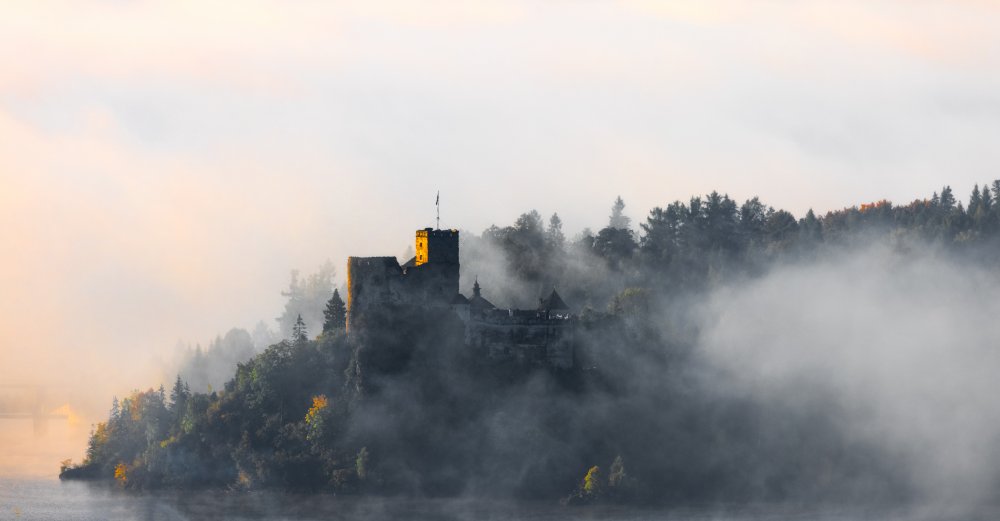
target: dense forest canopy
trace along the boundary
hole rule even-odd
[[[781,499],[835,499],[894,500],[921,497],[940,482],[921,475],[919,455],[887,448],[881,432],[859,434],[856,406],[838,399],[840,381],[808,360],[787,357],[816,345],[836,352],[829,339],[843,334],[842,305],[825,308],[809,296],[810,284],[829,295],[841,291],[848,277],[861,284],[844,298],[862,297],[871,310],[848,321],[888,323],[921,307],[926,278],[957,263],[983,288],[995,288],[995,258],[1000,249],[1000,180],[974,189],[965,205],[946,187],[928,198],[897,206],[885,200],[818,215],[811,210],[799,218],[753,198],[742,203],[716,192],[654,208],[633,227],[622,198],[615,199],[606,227],[567,238],[558,214],[524,213],[511,225],[461,235],[462,289],[467,292],[476,278],[497,305],[530,306],[555,286],[576,313],[581,335],[573,370],[491,363],[465,348],[457,316],[440,310],[392,310],[380,332],[362,337],[344,332],[344,302],[334,288],[332,267],[304,283],[293,278],[281,324],[283,340],[238,363],[226,384],[208,393],[192,392],[182,373],[169,390],[137,391],[114,405],[108,420],[95,426],[85,461],[65,467],[64,476],[114,479],[128,488],[205,486],[245,489],[265,487],[355,493],[492,496],[593,501],[661,502]],[[826,338],[810,337],[808,320],[795,315],[807,304],[835,327]],[[759,392],[761,380],[749,377],[755,359],[770,361],[767,400]],[[250,334],[235,332],[216,342],[244,349],[253,344]],[[1000,484],[993,471],[975,475],[976,494]],[[777,384],[813,376],[808,392],[797,393]],[[733,305],[757,312],[756,323],[737,328],[744,315],[732,313]],[[981,336],[957,356],[980,359]],[[909,286],[913,299],[889,299],[897,288]],[[966,279],[941,277],[940,283],[959,284]],[[873,320],[896,305],[901,311]],[[1000,450],[988,440],[989,455]],[[938,434],[928,431],[929,447]]]

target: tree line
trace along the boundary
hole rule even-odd
[[[446,310],[392,309],[368,318],[379,323],[365,336],[344,334],[345,305],[333,286],[319,300],[322,325],[318,336],[300,311],[289,322],[286,338],[237,366],[225,385],[210,392],[193,392],[179,375],[168,396],[163,388],[134,393],[114,404],[107,420],[95,425],[83,463],[65,466],[62,476],[113,480],[127,488],[185,487],[272,488],[358,493],[447,495],[466,494],[565,500],[570,503],[774,499],[832,493],[906,496],[906,479],[892,473],[897,461],[866,446],[848,446],[821,408],[771,422],[777,409],[739,397],[721,396],[706,381],[694,377],[696,333],[670,323],[664,310],[677,295],[695,293],[722,279],[759,275],[777,259],[821,254],[823,249],[865,241],[916,239],[971,254],[995,248],[1000,221],[999,182],[974,188],[967,205],[958,202],[948,186],[928,198],[897,206],[885,200],[801,218],[752,198],[741,204],[717,192],[651,209],[635,230],[620,196],[613,203],[606,227],[567,239],[557,213],[545,221],[537,211],[524,213],[508,226],[492,226],[463,247],[463,273],[488,274],[488,257],[497,257],[509,284],[531,288],[555,284],[578,313],[577,363],[568,372],[488,361],[465,347],[460,321]]]

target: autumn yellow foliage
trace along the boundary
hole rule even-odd
[[[114,473],[114,478],[119,484],[124,485],[127,483],[127,468],[124,463],[120,462],[115,468]]]
[[[582,488],[584,493],[590,495],[595,495],[601,493],[602,477],[600,468],[597,466],[593,466],[588,471],[584,479]]]
[[[306,424],[312,424],[317,420],[318,416],[328,405],[328,398],[324,395],[313,396],[312,406],[308,411],[305,418]]]
[[[305,421],[307,428],[307,439],[312,441],[322,438],[324,429],[324,424],[323,411],[329,406],[329,401],[325,395],[319,395],[313,397],[312,407],[308,411],[305,417]]]

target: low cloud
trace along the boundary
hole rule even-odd
[[[720,371],[714,384],[728,392],[748,397],[791,414],[814,413],[830,418],[847,442],[874,446],[902,463],[894,472],[906,476],[926,500],[980,501],[990,497],[998,475],[994,462],[1000,454],[1000,403],[995,399],[996,376],[1000,371],[1000,322],[1000,279],[995,272],[958,260],[943,252],[923,254],[881,246],[833,254],[820,261],[779,267],[762,279],[716,291],[705,305],[701,352],[710,366]]]

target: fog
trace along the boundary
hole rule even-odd
[[[417,8],[398,2],[295,6],[269,2],[233,6],[137,2],[38,2],[4,6],[0,18],[0,243],[0,383],[48,388],[44,409],[72,409],[76,427],[55,419],[43,443],[34,441],[29,420],[0,422],[0,473],[54,472],[50,454],[80,459],[89,425],[105,417],[112,397],[170,382],[186,359],[176,346],[204,348],[236,327],[253,333],[261,321],[276,331],[290,269],[311,272],[330,258],[339,271],[348,255],[391,255],[412,241],[412,231],[434,222],[434,193],[441,191],[443,227],[463,229],[463,253],[478,253],[462,273],[461,288],[467,295],[476,276],[497,306],[532,307],[553,286],[574,306],[601,309],[629,281],[571,254],[559,276],[525,283],[512,276],[507,261],[472,240],[491,223],[503,224],[528,208],[561,212],[569,238],[587,226],[600,227],[612,196],[621,192],[637,220],[646,209],[679,196],[725,187],[741,199],[758,193],[799,215],[809,207],[832,209],[878,199],[909,200],[949,181],[962,193],[996,169],[999,10],[987,2],[829,2],[695,5],[691,3],[570,4],[526,2],[469,6],[445,2]],[[842,425],[854,437],[903,451],[909,465],[935,467],[924,486],[950,495],[943,480],[977,482],[976,447],[992,450],[994,412],[982,392],[995,360],[988,354],[994,281],[980,271],[940,256],[913,262],[897,251],[839,254],[824,263],[777,268],[767,278],[717,290],[705,305],[704,356],[728,375],[731,392],[778,400],[832,399],[844,404]],[[33,405],[0,387],[0,401]],[[787,393],[805,372],[808,392]],[[942,450],[956,451],[948,463],[933,462]],[[933,427],[940,424],[967,426],[952,434]],[[220,382],[222,367],[204,381]],[[925,270],[936,276],[910,281]]]
[[[882,245],[831,252],[818,260],[775,267],[766,277],[714,290],[703,307],[699,351],[710,369],[711,384],[726,392],[750,397],[792,415],[810,412],[829,418],[837,433],[851,441],[874,446],[900,463],[895,471],[909,478],[926,500],[979,501],[995,498],[996,459],[1000,454],[1000,402],[996,398],[996,384],[1000,366],[1000,275],[994,269],[951,257],[928,246],[909,248]]]

